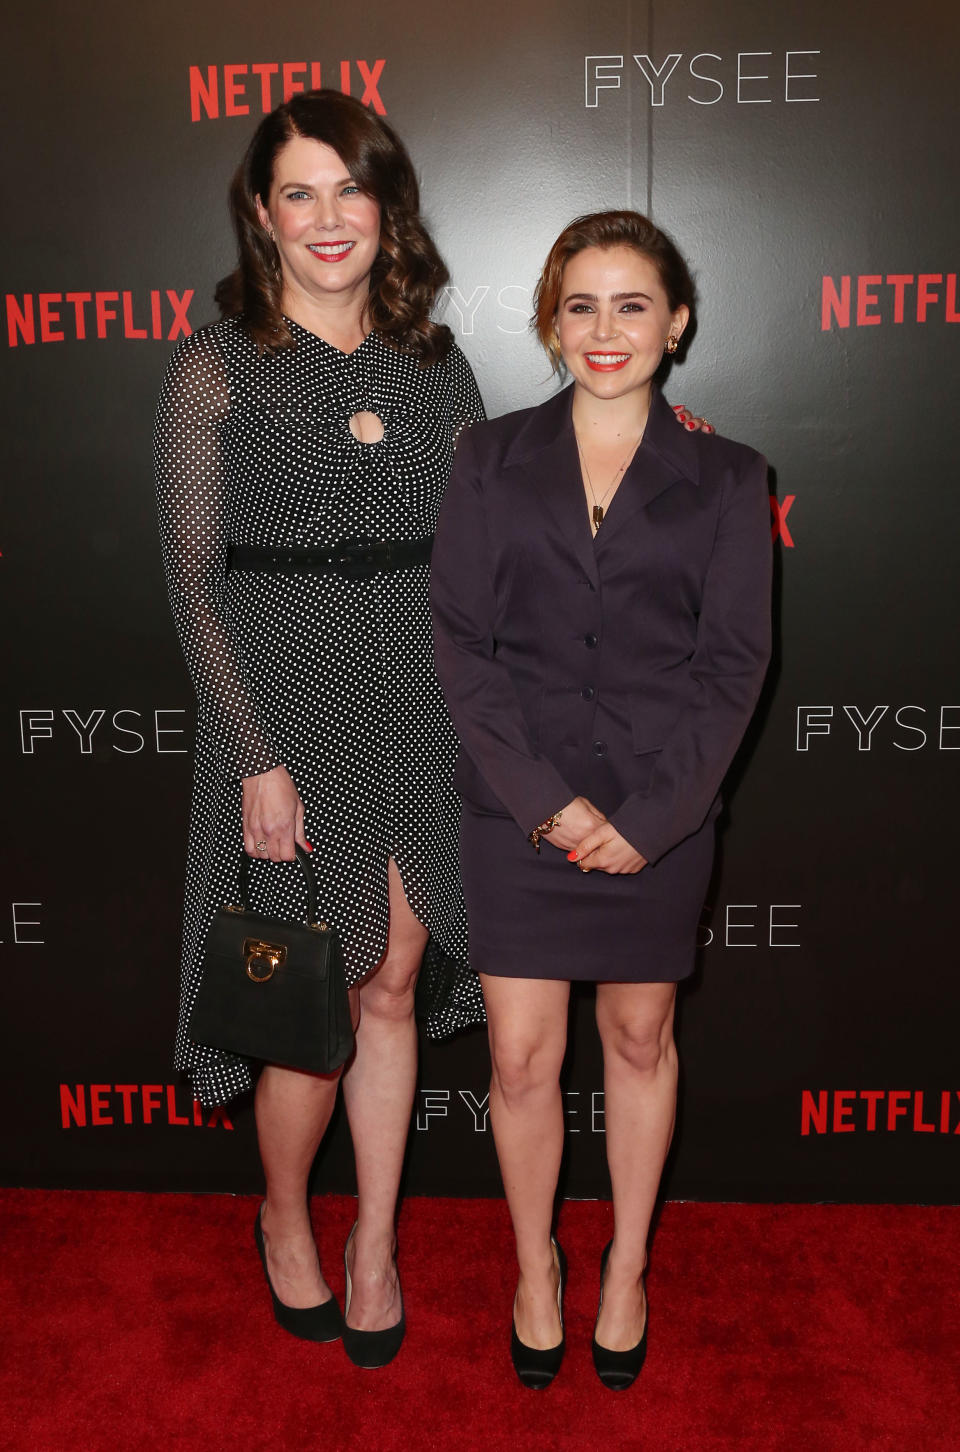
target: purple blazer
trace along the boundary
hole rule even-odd
[[[656,388],[643,440],[593,540],[572,427],[572,386],[542,405],[471,426],[461,434],[431,557],[436,668],[461,744],[454,782],[468,807],[511,815],[526,834],[578,794],[587,795],[651,864],[719,812],[719,788],[758,699],[770,652],[771,537],[766,461],[752,449],[721,437],[683,431]]]

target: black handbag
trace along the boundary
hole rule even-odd
[[[329,1073],[340,1067],[351,1054],[354,1042],[341,946],[335,930],[318,917],[316,882],[307,853],[297,845],[296,855],[306,883],[307,907],[305,923],[291,922],[249,911],[249,857],[241,853],[238,905],[224,905],[215,914],[207,939],[198,994],[189,1020],[188,1033],[194,1041],[262,1060],[317,1073]]]

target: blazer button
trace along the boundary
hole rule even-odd
[[[607,743],[602,740],[595,740],[592,744],[592,750],[595,755],[599,757],[603,757],[607,754],[608,748]]]
[[[589,633],[584,636],[584,643],[587,648],[592,649],[596,648],[598,644],[598,638],[594,633]]]
[[[591,686],[586,686],[580,689],[580,694],[583,700],[588,701],[592,701],[596,693],[594,688]]]

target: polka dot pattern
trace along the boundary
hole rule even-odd
[[[434,674],[426,565],[360,579],[227,571],[228,548],[234,543],[322,548],[359,540],[414,540],[433,534],[458,432],[484,413],[472,371],[455,345],[446,359],[425,369],[372,334],[349,356],[293,323],[296,348],[261,357],[238,320],[230,319],[185,338],[169,363],[160,398],[155,436],[160,524],[169,598],[198,699],[198,726],[185,907],[181,1007],[176,1056],[203,1103],[225,1102],[251,1085],[251,1066],[245,1059],[189,1040],[185,1028],[195,998],[207,929],[217,907],[236,898],[242,836],[241,779],[284,763],[302,796],[323,914],[340,930],[350,984],[374,968],[385,948],[388,928],[387,859],[397,860],[408,902],[432,934],[424,974],[430,1031],[440,1037],[484,1017],[479,982],[467,967],[467,931],[457,861],[459,804],[451,785],[457,742]],[[250,907],[294,919],[303,915],[305,900],[297,864],[253,863]],[[384,438],[373,445],[356,440],[347,421],[358,410],[370,410],[384,422]]]

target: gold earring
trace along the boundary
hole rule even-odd
[[[665,346],[665,350],[668,354],[672,355],[677,352],[679,341],[676,336],[671,334],[667,338]]]

